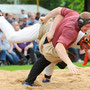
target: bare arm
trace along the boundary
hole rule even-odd
[[[59,7],[57,8],[56,8],[49,12],[45,17],[46,20],[50,20],[49,19],[56,16],[57,15],[61,15],[61,9],[63,8]]]
[[[26,47],[30,48],[33,48],[33,43],[31,43]]]
[[[57,15],[54,20],[53,23],[51,31],[49,32],[47,36],[49,42],[50,41],[51,41],[53,37],[56,27],[61,21],[64,17],[60,15]]]
[[[5,35],[3,34],[0,39],[3,40],[5,39]]]
[[[58,43],[55,48],[55,49],[57,52],[59,56],[67,65],[72,63],[68,56],[68,55],[62,43]]]
[[[14,43],[14,44],[16,48],[19,52],[22,52],[22,49],[16,44],[18,43]]]
[[[61,11],[62,9],[63,8],[60,7],[56,8],[51,11],[44,17],[40,17],[40,19],[39,20],[43,23],[47,22],[49,19],[54,17],[58,15],[61,15]]]
[[[29,48],[33,48],[33,43],[31,43],[25,47],[26,52]]]
[[[10,49],[8,51],[10,54],[13,50],[13,43],[10,43]]]
[[[55,48],[55,49],[57,52],[62,61],[64,61],[67,65],[68,68],[71,73],[76,74],[79,72],[78,67],[73,64],[67,54],[65,48],[62,43],[57,43],[56,47]]]

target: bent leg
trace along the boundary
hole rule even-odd
[[[45,59],[43,55],[42,55],[40,59],[34,64],[29,74],[27,80],[26,78],[25,82],[31,85],[32,84],[33,84],[38,75],[44,70],[44,68],[50,64],[50,62]]]
[[[46,67],[45,70],[45,75],[50,76],[52,75],[54,68],[56,64],[57,63],[52,63]]]

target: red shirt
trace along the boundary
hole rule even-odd
[[[54,35],[52,42],[54,46],[55,47],[58,42],[63,44],[64,45],[66,49],[68,49],[70,45],[74,43],[76,40],[79,30],[77,19],[78,19],[79,15],[76,11],[71,10],[67,8],[62,8],[61,13],[62,16],[64,16],[64,19],[57,25]]]

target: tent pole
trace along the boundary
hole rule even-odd
[[[37,0],[37,12],[39,12],[39,0]]]

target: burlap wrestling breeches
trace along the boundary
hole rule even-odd
[[[43,44],[46,38],[47,34],[47,32],[48,32],[51,25],[51,22],[47,22],[47,23],[42,25],[40,29],[39,38],[40,42],[39,43],[39,47],[40,53],[44,55],[44,56],[48,61],[57,63],[61,61],[61,60],[56,52],[54,47],[53,46],[52,42],[51,42],[44,44]]]

